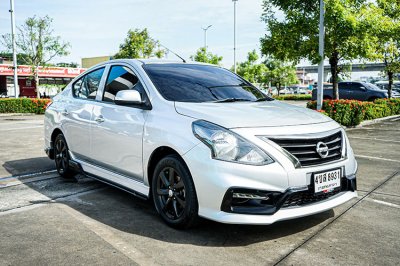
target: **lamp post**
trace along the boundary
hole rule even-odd
[[[234,49],[233,47],[234,53],[234,70],[235,74],[237,72],[236,61],[236,2],[239,0],[232,0],[232,1],[234,4]]]
[[[207,50],[207,30],[213,25],[210,25],[205,28],[201,28],[204,30],[204,47],[206,52]]]
[[[324,0],[320,0],[320,14],[319,35],[319,54],[321,58],[318,68],[318,73],[317,104],[317,110],[321,110],[322,109],[323,99],[323,88],[324,68],[324,35],[325,31],[324,26]]]
[[[18,98],[19,96],[18,80],[17,69],[17,57],[16,50],[15,31],[15,27],[14,8],[14,0],[10,0],[10,9],[9,11],[11,15],[11,35],[12,39],[13,55],[13,60],[14,80],[14,86],[15,98]]]

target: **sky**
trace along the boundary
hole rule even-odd
[[[229,69],[233,64],[233,2],[229,0],[106,0],[15,0],[15,11],[16,25],[21,25],[28,17],[48,15],[53,18],[53,26],[55,34],[71,44],[70,54],[62,58],[56,58],[53,62],[76,62],[80,64],[83,57],[107,56],[115,54],[126,36],[129,29],[142,28],[147,28],[154,39],[158,40],[165,46],[187,59],[196,52],[196,50],[204,45],[204,31],[200,28],[213,25],[207,32],[207,42],[208,50],[223,57],[222,65]],[[262,0],[238,0],[237,5],[237,62],[244,61],[248,52],[255,49],[259,52],[260,39],[265,33],[265,25],[260,19],[262,12]],[[0,4],[0,35],[11,32],[11,24],[8,0],[2,0]],[[171,53],[168,59],[177,59]]]
[[[81,57],[113,56],[125,38],[129,29],[148,29],[151,37],[178,54],[187,59],[195,53],[197,49],[204,46],[204,32],[202,28],[213,25],[207,32],[207,45],[210,52],[223,56],[222,66],[230,69],[233,65],[233,0],[72,0],[14,0],[16,25],[21,25],[28,17],[49,15],[53,20],[54,33],[71,44],[70,55],[54,59],[52,63],[63,62],[75,62],[81,65]],[[262,9],[262,0],[237,0],[237,53],[237,62],[245,61],[249,51],[256,49],[259,53],[260,47],[260,39],[266,32],[266,25],[261,21]],[[0,35],[12,32],[8,0],[1,0],[0,5]],[[358,79],[363,76],[377,76],[379,72],[352,73],[352,79]],[[167,59],[180,60],[170,53]],[[317,78],[317,74],[310,74],[313,79]],[[301,65],[310,65],[302,60]],[[0,51],[4,50],[0,43]]]

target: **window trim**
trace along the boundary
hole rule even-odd
[[[94,69],[89,71],[90,72],[85,72],[80,76],[72,83],[71,90],[72,97],[75,99],[90,101],[96,101],[97,95],[100,90],[101,90],[102,82],[104,75],[106,71],[106,66],[102,65]],[[98,89],[97,89],[95,98],[91,99],[92,98],[82,98],[75,95],[75,92],[74,87],[77,82],[82,79],[86,78],[86,76],[92,73],[101,69],[104,68],[104,70],[103,72],[100,80]],[[82,84],[81,85],[82,87]]]
[[[119,63],[108,64],[107,67],[107,71],[105,79],[104,77],[104,82],[100,96],[99,100],[98,101],[104,104],[107,104],[117,106],[114,102],[104,101],[104,96],[106,89],[107,81],[109,76],[111,72],[112,67],[120,66],[121,67],[126,67],[130,69],[136,76],[143,87],[144,91],[146,97],[145,98],[146,100],[142,106],[129,106],[129,107],[146,110],[150,110],[152,109],[152,105],[150,99],[146,86],[141,77],[135,69],[129,65],[125,63],[117,62]],[[121,106],[123,105],[118,105]]]

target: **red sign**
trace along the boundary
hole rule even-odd
[[[71,78],[75,77],[86,70],[87,69],[81,68],[77,68],[55,67],[40,67],[38,68],[39,72],[39,77],[48,77]],[[20,65],[17,72],[19,76],[33,76],[34,74],[31,67],[29,66],[24,65]],[[12,65],[10,65],[0,64],[0,75],[7,76],[12,76],[14,72],[13,71]]]

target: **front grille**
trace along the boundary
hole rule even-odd
[[[311,191],[297,192],[292,195],[283,203],[282,208],[298,206],[300,206],[320,201],[328,198],[340,192],[340,190],[336,190],[328,193],[324,193],[322,194],[316,195]]]
[[[285,139],[269,138],[272,141],[276,143],[297,158],[302,166],[310,166],[317,165],[341,159],[342,155],[342,139],[343,137],[341,131],[335,133],[328,136],[316,138]],[[322,158],[317,152],[317,146],[318,142],[322,142],[326,144],[329,150],[328,156],[326,158]]]

